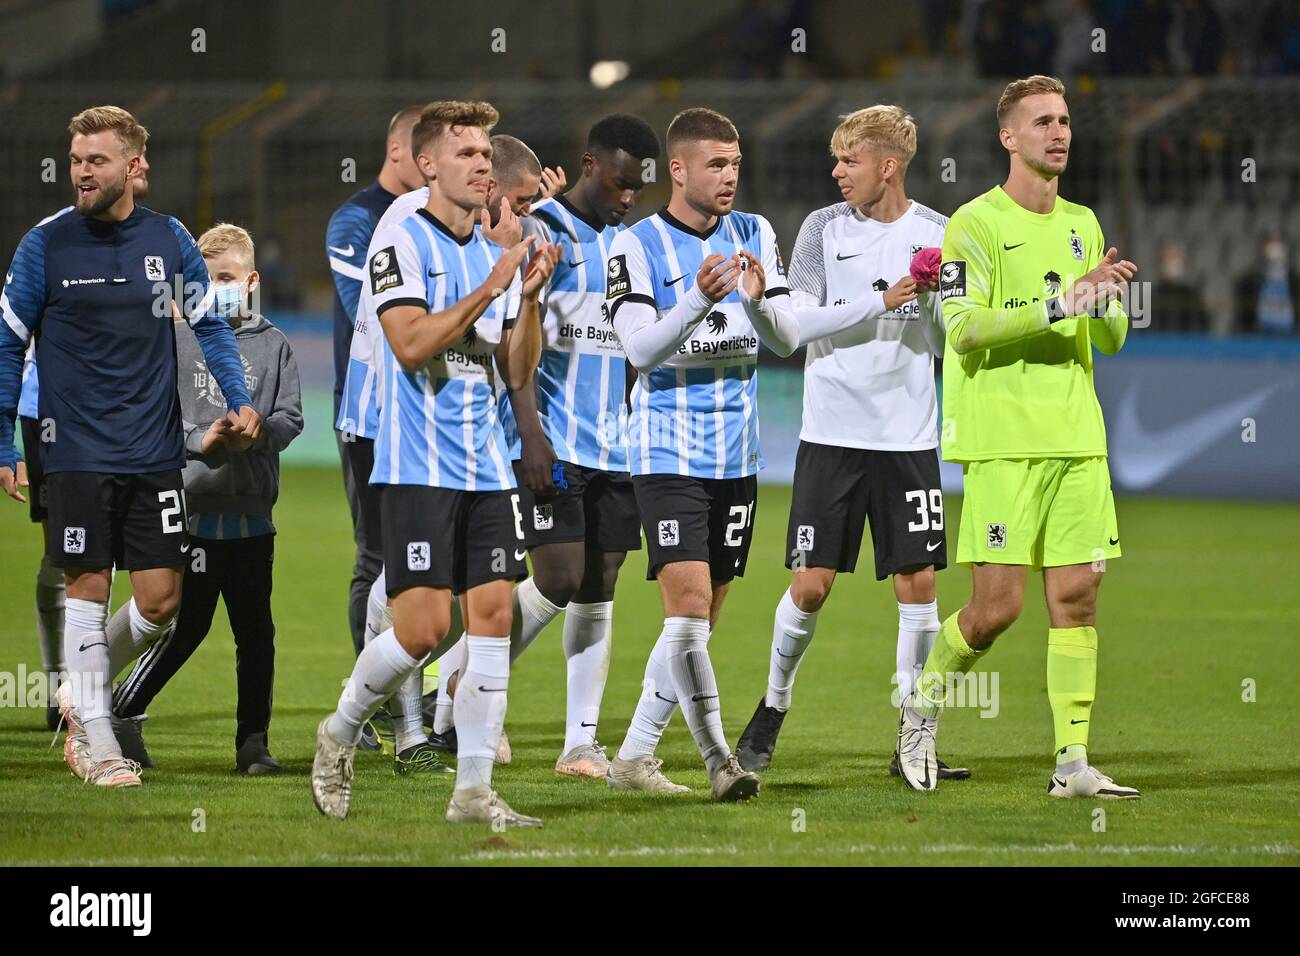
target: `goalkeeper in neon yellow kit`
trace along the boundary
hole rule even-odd
[[[997,107],[1001,141],[1011,157],[1008,180],[959,208],[946,227],[939,281],[946,332],[942,434],[943,458],[963,464],[966,485],[956,559],[972,566],[972,601],[943,623],[915,692],[904,704],[897,750],[903,777],[915,790],[933,790],[937,783],[935,734],[951,676],[968,672],[1020,614],[1028,572],[1042,567],[1049,614],[1047,688],[1055,726],[1056,766],[1047,789],[1053,797],[1134,798],[1139,791],[1119,785],[1089,764],[1087,749],[1097,665],[1096,600],[1105,560],[1120,555],[1102,414],[1093,385],[1093,348],[1112,355],[1125,343],[1128,321],[1119,299],[1137,268],[1106,247],[1093,211],[1058,197],[1058,179],[1065,170],[1071,137],[1064,87],[1056,78],[1035,76],[1008,84]]]

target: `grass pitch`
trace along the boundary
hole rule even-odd
[[[545,830],[499,834],[444,823],[450,780],[393,776],[390,757],[358,753],[352,816],[343,823],[318,816],[307,789],[315,723],[333,706],[352,661],[345,611],[352,547],[341,483],[336,470],[286,469],[279,507],[275,599],[278,653],[272,750],[291,772],[279,778],[247,779],[234,775],[234,647],[222,612],[207,642],[154,703],[145,735],[157,765],[139,790],[103,793],[73,779],[43,728],[43,710],[0,707],[0,863],[72,865],[482,864],[1076,864],[1109,865],[1295,864],[1300,861],[1300,705],[1297,657],[1300,507],[1120,498],[1118,505],[1126,558],[1112,562],[1101,595],[1099,689],[1089,750],[1098,767],[1145,792],[1140,802],[1055,801],[1045,795],[1053,744],[1045,686],[1046,616],[1035,577],[1023,616],[983,664],[998,675],[998,714],[984,719],[976,708],[951,709],[942,722],[939,753],[976,774],[929,795],[912,793],[886,773],[898,716],[890,701],[897,614],[890,585],[873,581],[867,548],[858,575],[841,577],[801,670],[773,766],[754,805],[712,805],[696,750],[680,716],[674,718],[660,752],[670,776],[697,791],[681,798],[611,793],[601,784],[555,777],[552,769],[563,739],[564,669],[557,621],[522,658],[512,678],[507,725],[515,762],[497,771],[496,784],[513,806],[546,819]],[[772,613],[789,575],[781,565],[789,489],[762,488],[747,578],[736,582],[711,647],[729,740],[734,744],[765,686]],[[613,751],[620,744],[663,613],[640,552],[629,557],[616,602],[613,658],[600,737]],[[32,594],[41,541],[23,506],[0,501],[3,571],[0,578],[0,672],[39,669]],[[969,573],[953,567],[937,578],[941,617],[962,605],[969,594]],[[960,498],[948,499],[948,526],[957,528]],[[114,605],[125,599],[127,582],[119,580]]]

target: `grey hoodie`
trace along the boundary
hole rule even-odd
[[[256,444],[245,452],[228,452],[219,446],[206,456],[202,451],[202,438],[214,420],[226,414],[225,397],[209,371],[193,331],[184,321],[175,324],[178,367],[178,386],[188,462],[183,472],[187,509],[192,514],[201,513],[263,515],[269,519],[279,491],[279,454],[303,429],[299,374],[288,339],[261,315],[254,315],[234,331],[244,367],[245,383],[262,423],[262,432]]]

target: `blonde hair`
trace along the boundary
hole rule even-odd
[[[123,145],[127,156],[136,156],[143,152],[149,136],[148,130],[137,122],[129,112],[116,106],[106,105],[85,109],[71,118],[68,128],[69,135],[91,135],[99,132],[114,131]]]
[[[412,130],[412,153],[417,156],[451,127],[480,127],[489,135],[499,119],[499,112],[490,103],[481,101],[434,101],[425,106]]]
[[[1006,118],[1018,103],[1028,96],[1053,93],[1065,96],[1065,87],[1059,79],[1043,75],[1034,75],[1029,77],[1013,81],[1006,86],[997,104],[997,118],[1000,126],[1004,126]]]
[[[895,156],[904,168],[914,158],[917,148],[917,130],[914,118],[903,108],[891,105],[875,105],[844,115],[831,137],[830,150],[832,154],[853,154],[865,148]]]
[[[243,228],[231,223],[219,223],[206,231],[199,237],[197,244],[201,254],[206,259],[215,258],[229,251],[233,250],[238,258],[252,271],[255,266],[255,248],[253,240],[249,232]]]

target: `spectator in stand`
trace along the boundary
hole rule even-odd
[[[1184,245],[1179,242],[1168,242],[1160,248],[1159,273],[1148,301],[1143,304],[1151,318],[1151,329],[1160,332],[1205,332],[1209,331],[1208,314],[1199,289],[1186,280],[1186,254]]]
[[[1235,330],[1249,333],[1293,335],[1297,332],[1296,307],[1300,299],[1300,278],[1290,264],[1285,244],[1278,234],[1272,232],[1264,240],[1256,270],[1241,277],[1236,284],[1234,299],[1237,310]]]

